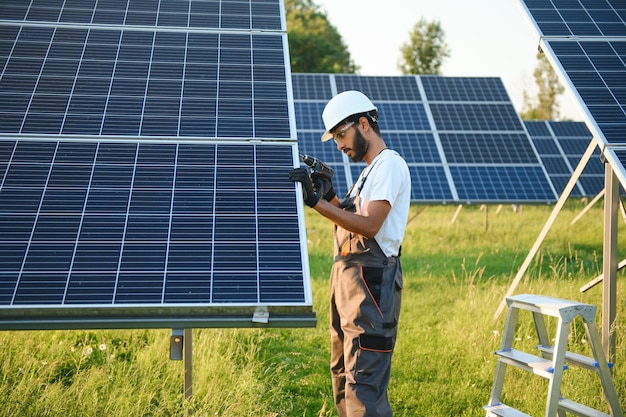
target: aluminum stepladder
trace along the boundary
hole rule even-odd
[[[519,417],[530,417],[526,414],[500,402],[507,365],[512,365],[549,379],[545,417],[565,417],[568,413],[583,417],[610,417],[610,415],[576,402],[561,397],[560,388],[564,371],[568,365],[578,366],[589,370],[599,375],[605,396],[613,417],[623,417],[608,364],[603,350],[598,330],[595,321],[596,307],[592,305],[540,295],[523,294],[507,297],[508,311],[501,348],[495,352],[498,358],[489,404],[485,406],[486,416]],[[538,349],[541,353],[541,357],[526,353],[512,348],[517,320],[520,310],[528,310],[532,312],[539,343]],[[566,351],[570,324],[578,316],[582,317],[593,356],[593,358]],[[555,345],[551,346],[544,319],[544,315],[557,317]]]

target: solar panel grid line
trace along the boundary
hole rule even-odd
[[[438,131],[432,128],[432,127],[436,126],[432,113],[429,100],[428,100],[421,77],[415,77],[416,84],[423,102],[428,122],[431,127],[434,141],[437,151],[437,156],[441,164],[447,183],[447,187],[450,191],[451,197],[455,201],[459,199],[458,193],[448,164],[447,157],[444,151]]]

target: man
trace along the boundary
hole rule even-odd
[[[405,160],[394,151],[387,149],[378,125],[378,110],[367,97],[359,91],[347,91],[337,95],[328,102],[322,115],[326,130],[322,137],[322,142],[334,138],[338,150],[345,153],[354,162],[365,161],[366,167],[344,200],[338,199],[329,180],[318,181],[321,187],[313,186],[314,180],[303,167],[290,172],[290,179],[302,183],[305,203],[335,224],[335,258],[330,278],[331,332],[331,371],[335,403],[340,417],[390,417],[392,413],[387,396],[392,353],[395,346],[403,283],[400,261],[400,246],[404,235],[410,204],[410,175]]]

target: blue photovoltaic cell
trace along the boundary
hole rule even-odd
[[[557,193],[561,194],[592,139],[591,133],[583,122],[563,121],[525,121],[524,123],[545,167]],[[596,150],[588,162],[571,194],[575,196],[596,196],[604,187],[604,168],[600,158],[599,150]]]
[[[451,166],[450,169],[460,200],[479,202],[480,201],[492,201],[500,199],[512,201],[538,202],[551,200],[555,197],[549,188],[545,187],[545,176],[540,167],[507,167],[485,166]],[[477,177],[481,177],[481,182],[471,180]]]
[[[320,132],[319,128],[322,122],[321,118],[322,112],[325,106],[325,102],[312,102],[302,101],[300,102],[296,101],[295,106],[296,120],[296,124],[299,130],[315,130],[317,133],[317,139],[321,138],[323,130]]]
[[[446,103],[442,104],[433,102],[430,106],[436,128],[440,131],[447,131],[451,130],[464,131],[491,131],[495,130],[502,131],[511,131],[520,130],[520,124],[519,117],[515,111],[511,102],[505,103],[486,104],[480,103]]]
[[[294,92],[299,151],[318,157],[345,175],[335,177],[334,183],[335,189],[348,190],[363,168],[365,164],[354,164],[336,150],[336,145],[331,142],[322,143],[319,138],[324,129],[320,114],[333,94],[352,89],[360,90],[369,96],[379,111],[381,132],[387,146],[399,152],[406,160],[413,179],[412,200],[427,202],[469,201],[474,195],[481,201],[523,201],[527,195],[531,201],[543,201],[541,197],[550,196],[546,201],[554,201],[556,197],[546,173],[542,171],[541,162],[499,78],[490,78],[422,76],[377,77],[346,74],[292,74]],[[450,173],[453,167],[464,170],[470,177],[464,178],[458,194],[454,178]],[[485,174],[512,179],[498,187],[493,186],[494,179],[486,178]],[[504,190],[507,186],[526,187],[530,184],[539,190],[527,193],[522,190]],[[468,188],[487,191],[462,194]],[[477,165],[486,169],[474,170]],[[424,97],[419,91],[423,85]]]
[[[423,103],[387,102],[377,104],[380,120],[380,124],[381,130],[398,131],[426,131],[430,130],[430,126]]]
[[[496,163],[537,163],[537,158],[526,135],[521,133],[510,134],[506,133],[440,133],[440,137],[443,149],[449,163],[471,163],[475,164]]]
[[[430,101],[445,101],[449,102],[470,101],[474,102],[478,101],[509,102],[510,100],[502,82],[499,78],[477,77],[451,77],[429,76],[420,76],[427,99]]]
[[[386,144],[392,149],[403,155],[406,160],[416,163],[441,163],[441,158],[438,151],[435,139],[432,133],[426,133],[388,132],[384,138]]]
[[[287,174],[292,167],[293,145],[189,144],[122,142],[5,141],[0,145],[0,245],[3,255],[0,261],[0,306],[36,305],[125,304],[162,305],[181,303],[306,303],[299,228],[294,187]],[[68,199],[72,204],[58,204],[58,198]]]
[[[411,166],[409,169],[412,180],[412,186],[411,199],[419,201],[434,202],[438,203],[452,201],[453,197],[443,168],[439,166]]]
[[[330,82],[330,78],[325,74],[297,74],[293,79],[298,81],[293,83],[293,92],[295,101],[302,100],[320,100],[323,104],[332,97],[332,92]],[[319,117],[321,117],[321,113],[319,113]]]
[[[357,90],[362,92],[375,102],[386,101],[421,101],[420,95],[416,81],[414,77],[394,77],[372,76],[365,77],[354,75],[339,74],[335,77],[337,88],[337,93],[349,90]]]

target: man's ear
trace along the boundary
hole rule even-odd
[[[361,116],[358,122],[364,132],[367,132],[370,128],[371,127],[369,121],[367,117],[363,116]]]

